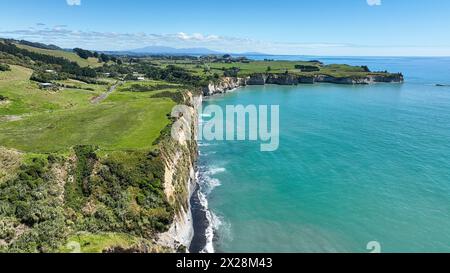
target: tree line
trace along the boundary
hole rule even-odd
[[[81,48],[74,48],[73,51],[80,57],[84,59],[92,58],[96,58],[100,61],[98,62],[102,62],[106,63],[110,61],[114,62],[120,65],[122,62],[120,59],[114,56],[111,56],[104,53],[100,53],[95,51],[86,50]]]
[[[27,57],[38,63],[51,65],[56,71],[62,72],[80,77],[88,77],[93,78],[97,76],[96,71],[89,67],[81,67],[75,62],[73,62],[61,57],[57,57],[38,53],[19,48],[11,43],[0,43],[0,51],[21,58]]]

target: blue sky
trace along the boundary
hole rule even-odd
[[[167,0],[163,1],[123,0],[0,0],[0,37],[18,38],[47,43],[52,43],[69,48],[77,46],[96,50],[118,50],[138,48],[153,45],[179,47],[204,47],[227,52],[242,52],[255,51],[276,54],[326,55],[404,56],[450,56],[450,36],[447,32],[450,28],[450,0],[309,0],[225,0]]]

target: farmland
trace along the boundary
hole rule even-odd
[[[43,49],[21,44],[15,44],[20,48],[21,48],[34,52],[38,53],[57,57],[61,57],[77,63],[81,66],[84,67],[90,66],[93,67],[98,67],[102,65],[102,64],[98,62],[98,59],[94,58],[83,59],[76,54],[72,52],[67,51],[57,50]]]

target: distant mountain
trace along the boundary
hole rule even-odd
[[[215,51],[205,48],[176,48],[161,46],[149,46],[147,47],[141,48],[128,51],[127,52],[135,53],[136,54],[165,54],[184,55],[188,54],[199,55],[208,55],[223,54],[223,53]]]

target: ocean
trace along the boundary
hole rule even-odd
[[[404,73],[404,84],[378,84],[359,86],[324,84],[289,86],[254,86],[244,87],[224,95],[207,98],[203,106],[217,105],[223,108],[227,105],[280,105],[280,148],[273,152],[261,152],[259,143],[250,141],[200,141],[199,176],[201,199],[196,201],[209,209],[199,226],[206,228],[206,237],[194,239],[194,251],[262,253],[268,252],[299,253],[348,252],[365,253],[371,251],[370,244],[375,244],[380,252],[450,252],[450,87],[435,84],[450,85],[450,58],[395,58],[271,56],[257,56],[253,58],[270,58],[295,60],[315,59],[328,63],[343,63],[355,65],[367,65],[373,70],[385,70]]]

